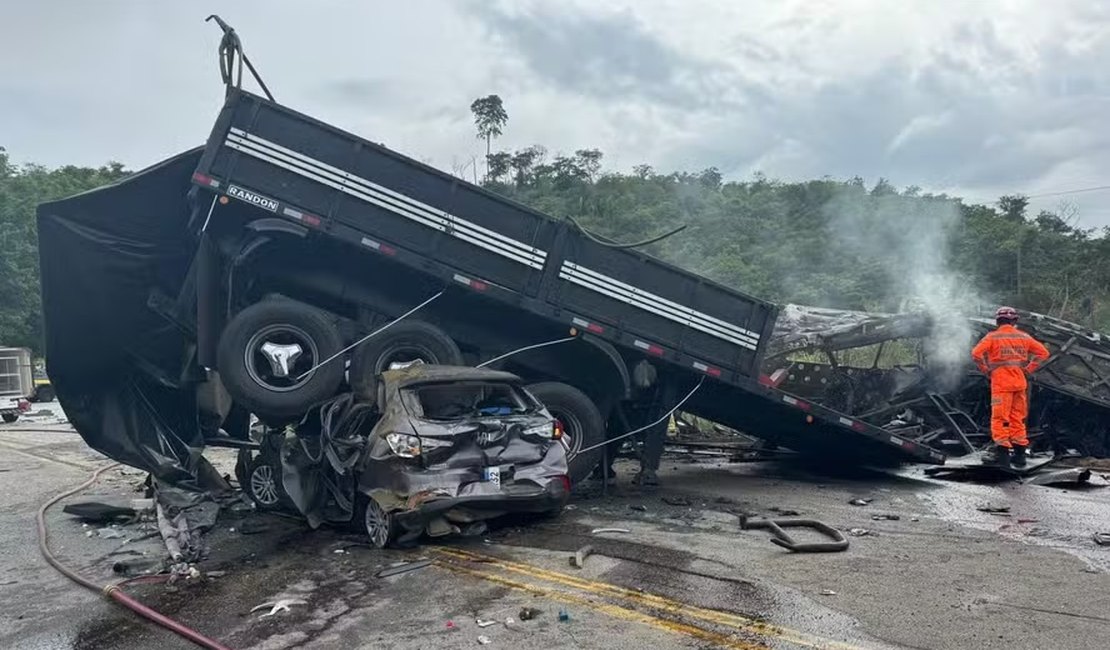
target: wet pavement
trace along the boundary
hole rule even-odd
[[[595,486],[582,491],[559,520],[508,520],[479,538],[426,540],[415,549],[379,551],[368,548],[355,532],[335,529],[310,530],[299,520],[261,513],[223,520],[210,535],[211,557],[200,566],[209,576],[167,586],[129,586],[140,600],[235,648],[322,648],[345,647],[448,648],[481,644],[480,637],[492,647],[673,648],[1078,648],[1101,647],[1110,633],[1110,548],[1095,546],[1090,534],[1110,527],[1110,489],[1067,490],[1006,482],[990,486],[929,480],[917,470],[817,478],[809,468],[780,463],[733,464],[669,459],[660,472],[666,488],[642,491],[628,486],[632,465],[619,463],[620,483],[603,498]],[[0,536],[0,647],[70,649],[194,647],[61,578],[39,558],[34,545],[33,512],[51,494],[77,484],[104,461],[61,427],[21,423],[0,429]],[[51,514],[52,549],[98,583],[110,582],[113,558],[159,554],[158,539],[131,543],[101,538],[58,510]],[[865,529],[845,553],[795,556],[770,543],[767,531],[739,531],[738,515],[775,516],[784,511],[819,519],[841,529]],[[109,471],[89,495],[133,499],[143,476],[126,469]],[[397,562],[431,559],[431,566],[385,578],[374,575]],[[270,617],[249,611],[260,603],[284,599],[300,602]],[[568,557],[587,543],[594,548],[581,569],[571,567]],[[1010,507],[1009,518],[978,511],[986,503]],[[628,533],[592,533],[599,527],[623,527]],[[540,610],[533,620],[520,620],[523,607]],[[856,498],[871,499],[866,507],[848,504]]]

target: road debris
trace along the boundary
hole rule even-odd
[[[262,614],[259,618],[264,618],[276,615],[281,612],[289,612],[291,607],[295,605],[308,605],[306,601],[299,599],[280,599],[276,601],[263,603],[252,608],[250,611],[252,613],[270,608],[269,612]]]
[[[476,625],[480,628],[484,628],[489,627],[494,625],[498,622],[494,620],[485,620],[478,617],[475,621]]]
[[[871,520],[880,521],[897,521],[901,519],[900,515],[892,514],[875,514],[871,516]]]
[[[849,549],[849,542],[841,532],[822,522],[816,520],[794,519],[766,520],[752,520],[742,515],[740,519],[740,526],[742,530],[756,529],[766,529],[772,532],[771,542],[792,552],[803,553],[841,552]],[[810,528],[831,539],[833,541],[802,543],[795,542],[783,529],[786,528]]]
[[[477,637],[477,641],[479,645],[488,645],[492,642],[489,637],[482,635]]]
[[[621,533],[626,534],[631,533],[629,529],[614,527],[604,527],[602,528],[597,528],[592,530],[591,534],[595,535],[609,533]]]
[[[1028,479],[1027,483],[1034,485],[1051,486],[1055,487],[1064,486],[1074,486],[1088,484],[1092,475],[1090,468],[1076,467],[1065,469],[1051,471],[1035,475]]]
[[[518,618],[522,621],[528,621],[537,618],[542,612],[541,610],[530,607],[523,607],[518,614]]]
[[[579,569],[583,568],[585,559],[587,557],[593,553],[593,547],[590,545],[586,545],[577,550],[574,555],[570,556],[569,559],[570,565],[575,568]]]
[[[1093,535],[1093,540],[1100,546],[1110,546],[1110,533],[1106,532],[1098,532]]]
[[[558,622],[567,622],[570,620],[570,616],[566,609],[560,609],[558,613]]]
[[[664,496],[660,499],[665,503],[672,506],[680,506],[684,507],[692,505],[692,502],[687,498],[683,496]]]
[[[872,531],[868,529],[862,528],[849,528],[847,531],[848,535],[855,537],[874,536],[879,536]]]
[[[642,512],[647,512],[647,507],[643,505],[639,504],[632,504],[627,507],[632,510]]]
[[[106,527],[104,528],[97,529],[96,533],[99,538],[106,539],[121,539],[125,537],[124,533],[115,528]]]
[[[776,507],[772,507],[768,509],[768,510],[779,515],[788,517],[791,516],[799,516],[800,512],[796,510],[791,509],[787,509]]]
[[[456,631],[460,628],[455,624],[453,620],[447,620],[446,623],[446,629],[449,631]]]
[[[81,502],[67,505],[63,507],[63,512],[77,517],[88,523],[109,523],[132,520],[137,516],[137,512],[133,508],[96,502]]]
[[[848,504],[855,506],[867,506],[875,499],[871,498],[856,498],[849,501]]]
[[[825,589],[820,592],[820,595],[825,596],[833,596],[838,594],[839,593],[835,591],[830,589]]]
[[[1010,513],[1010,506],[998,506],[988,503],[976,507],[978,511],[993,514]]]
[[[405,562],[388,567],[377,572],[375,576],[379,578],[385,578],[404,573],[424,568],[433,564],[432,560],[425,559],[409,562]]]

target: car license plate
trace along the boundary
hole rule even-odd
[[[499,488],[501,484],[501,472],[499,467],[487,467],[483,469],[482,477],[483,481],[493,483]]]

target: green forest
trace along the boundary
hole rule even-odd
[[[897,188],[883,179],[871,185],[858,178],[789,182],[758,176],[742,180],[725,180],[717,170],[662,172],[643,164],[627,172],[605,170],[603,153],[593,148],[568,155],[549,155],[543,147],[536,146],[513,152],[490,151],[486,187],[556,217],[570,217],[595,234],[620,242],[640,241],[685,225],[685,229],[645,248],[648,252],[755,296],[775,301],[865,310],[954,309],[965,311],[1006,303],[1076,321],[1096,329],[1110,330],[1110,240],[1107,231],[1082,230],[1066,215],[1045,212],[1030,214],[1024,196],[1001,197],[995,205],[966,204],[958,198],[928,194],[915,187]],[[116,162],[98,168],[15,166],[0,148],[0,288],[5,302],[0,314],[0,344],[29,347],[43,354],[35,220],[37,203],[81,192],[119,179],[128,173]],[[488,147],[495,132],[478,133]]]

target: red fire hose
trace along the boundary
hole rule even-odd
[[[52,505],[89,487],[107,470],[117,467],[117,463],[97,469],[89,479],[77,487],[53,497],[41,506],[37,513],[38,546],[41,553],[47,562],[66,577],[80,585],[95,592],[99,592],[139,615],[191,641],[201,647],[211,650],[231,650],[227,646],[205,636],[175,620],[163,615],[139,602],[124,592],[121,588],[129,584],[160,582],[168,580],[169,576],[161,575],[137,577],[101,587],[62,564],[49,550],[45,514]]]

